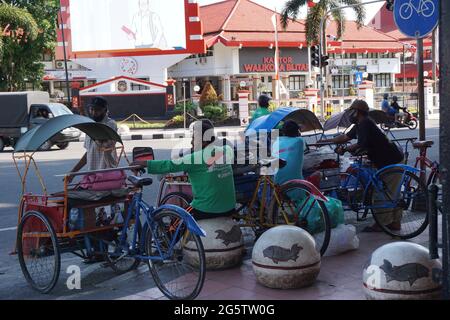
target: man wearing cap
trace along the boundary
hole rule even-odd
[[[115,141],[97,141],[93,140],[88,136],[86,136],[84,146],[87,151],[71,172],[72,173],[78,172],[87,165],[87,170],[92,171],[118,167],[117,166],[118,157],[115,148]],[[89,113],[91,118],[98,123],[101,123],[107,125],[117,132],[118,128],[116,122],[108,116],[108,103],[103,97],[95,97],[88,106]],[[73,181],[72,177],[69,182]]]
[[[191,127],[192,133],[192,152],[178,159],[158,161],[138,161],[132,164],[148,169],[148,174],[162,174],[184,172],[188,174],[190,182],[192,186],[193,198],[191,205],[192,209],[191,213],[197,220],[231,216],[235,213],[236,203],[235,187],[232,166],[234,157],[234,153],[230,146],[226,145],[215,144],[214,128],[210,121],[196,121]]]
[[[377,169],[382,169],[388,166],[401,163],[404,159],[404,155],[394,143],[390,141],[384,133],[377,126],[373,120],[369,118],[369,106],[364,100],[355,100],[350,108],[350,118],[354,126],[349,132],[332,139],[321,140],[320,142],[329,143],[344,144],[354,139],[359,141],[355,144],[345,147],[338,147],[337,152],[342,155],[346,152],[354,152],[360,149],[367,151],[369,159]],[[401,220],[403,211],[400,207],[399,208],[375,211],[379,214],[378,220],[389,228],[397,231],[401,229]],[[400,183],[401,175],[388,175],[384,182],[390,190],[397,190]],[[370,232],[377,232],[382,230],[377,224],[367,228],[363,231]]]

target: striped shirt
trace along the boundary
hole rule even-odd
[[[115,148],[115,141],[99,141],[93,140],[87,135],[83,146],[87,151],[87,170],[92,171],[112,168],[116,168],[118,165],[118,159],[116,150],[104,151],[102,150],[108,149]],[[112,119],[108,117],[104,117],[106,118],[100,123],[102,123],[110,127],[117,132],[118,128],[116,122]]]

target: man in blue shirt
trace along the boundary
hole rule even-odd
[[[381,105],[382,111],[383,111],[389,115],[389,116],[394,117],[395,117],[396,113],[397,113],[395,109],[391,107],[390,103],[389,102],[389,94],[385,93],[387,94],[384,94],[384,99],[382,102],[382,107]]]

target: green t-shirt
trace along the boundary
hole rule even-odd
[[[255,120],[259,118],[270,114],[270,112],[268,108],[264,108],[258,107],[253,114],[252,119],[251,121],[253,122]]]
[[[217,214],[226,213],[236,208],[236,199],[233,172],[231,164],[234,156],[233,150],[228,146],[223,147],[209,146],[203,150],[193,153],[176,160],[152,161],[148,161],[148,174],[161,174],[183,172],[188,173],[193,193],[194,199],[191,205],[194,209],[207,213]]]

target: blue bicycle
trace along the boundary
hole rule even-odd
[[[347,171],[340,174],[340,186],[325,193],[328,195],[340,199],[347,208],[356,212],[358,221],[364,221],[371,212],[375,221],[383,231],[392,236],[403,239],[411,239],[421,234],[428,227],[428,217],[427,210],[428,192],[426,186],[417,175],[421,170],[405,165],[399,164],[389,166],[377,171],[367,159],[364,151],[360,150],[353,154],[355,161]]]
[[[172,205],[164,205],[156,209],[142,200],[142,191],[144,187],[149,186],[153,183],[152,178],[140,178],[132,175],[128,179],[135,189],[123,227],[112,241],[102,243],[107,243],[107,260],[114,270],[120,273],[127,272],[135,268],[143,261],[147,262],[152,276],[157,286],[167,298],[175,300],[184,300],[195,299],[201,291],[205,280],[206,264],[203,245],[200,237],[206,237],[205,233],[198,225],[192,216],[183,209]],[[187,252],[186,245],[189,241],[189,252]]]

